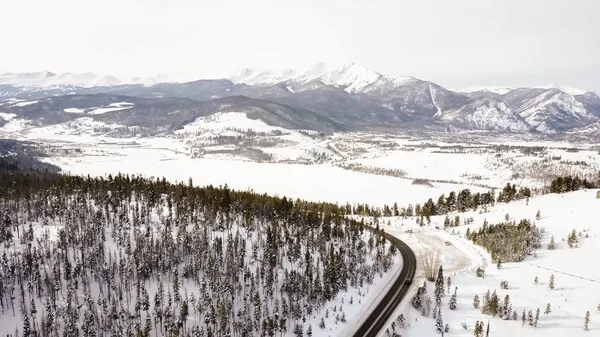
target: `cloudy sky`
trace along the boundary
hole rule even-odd
[[[410,75],[433,81],[450,88],[478,85],[542,85],[555,83],[600,91],[600,21],[596,18],[600,10],[600,0],[351,0],[215,0],[22,0],[2,2],[0,72],[17,72],[47,70],[55,72],[90,72],[120,76],[180,75],[207,71],[227,73],[242,67],[302,68],[321,61],[332,64],[353,61],[389,75]]]

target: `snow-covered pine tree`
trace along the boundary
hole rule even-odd
[[[438,310],[436,316],[436,331],[438,334],[442,334],[444,331],[444,325],[441,312],[441,307],[437,307]]]
[[[552,312],[551,305],[550,303],[547,303],[546,310],[545,308],[544,314],[548,315],[547,316]]]
[[[475,295],[473,301],[473,306],[475,309],[479,309],[480,304],[480,300],[478,295]]]
[[[441,306],[441,299],[443,296],[445,291],[444,288],[444,284],[443,267],[440,265],[438,272],[437,278],[435,284],[435,288],[434,292],[437,306]]]
[[[452,310],[456,310],[457,304],[457,298],[456,294],[453,294],[450,299],[449,302],[449,309]]]
[[[590,313],[588,310],[585,315],[584,322],[584,329],[585,331],[589,331],[590,314]]]
[[[492,294],[490,299],[489,310],[491,315],[494,316],[498,315],[499,311],[499,298],[495,290],[494,290]]]
[[[551,239],[547,247],[548,250],[554,250],[556,246],[554,236],[551,236]]]
[[[485,314],[491,314],[491,295],[490,290],[487,290],[483,300],[483,306],[482,313]]]

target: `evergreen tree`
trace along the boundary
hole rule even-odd
[[[29,319],[28,315],[24,309],[22,311],[22,318],[23,324],[22,337],[31,337],[31,328]]]
[[[483,337],[483,322],[477,321],[476,321],[474,329],[474,336],[477,337]]]
[[[436,317],[436,330],[438,334],[442,334],[444,331],[444,325],[441,312],[441,308],[439,306],[438,309]]]
[[[555,287],[554,281],[554,277],[553,273],[550,277],[549,286],[550,289],[554,289]]]
[[[547,247],[548,250],[554,250],[556,245],[555,242],[554,236],[552,236],[550,241]]]
[[[538,220],[538,222],[541,218],[541,213],[539,209],[536,214],[536,220]]]
[[[590,314],[590,313],[588,310],[585,315],[584,325],[584,329],[585,331],[589,331]]]
[[[577,247],[578,243],[578,239],[577,234],[575,229],[573,229],[573,231],[569,234],[567,239],[568,245],[570,248]]]
[[[482,313],[485,314],[491,314],[491,295],[490,290],[487,290],[486,294],[485,294],[483,302],[483,306]]]
[[[495,290],[494,291],[491,296],[490,301],[489,307],[489,311],[492,316],[494,316],[498,315],[499,311],[499,299],[497,294]]]
[[[534,280],[534,284],[537,285],[539,284],[539,281],[537,275]]]
[[[440,266],[438,271],[438,275],[435,284],[435,289],[434,291],[436,300],[436,304],[441,307],[441,299],[443,296],[445,291],[444,288],[444,281],[443,270],[442,266]]]
[[[479,309],[480,304],[480,300],[478,295],[475,295],[473,301],[473,305],[475,309]]]
[[[548,302],[546,308],[544,312],[547,316],[552,312],[551,308],[551,304],[549,303]]]
[[[538,309],[537,307],[534,323],[534,327],[537,327],[539,319],[540,311],[539,307]]]
[[[457,304],[457,298],[456,294],[453,294],[450,299],[449,302],[449,306],[450,310],[456,310]]]

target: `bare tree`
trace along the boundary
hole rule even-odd
[[[432,250],[426,249],[424,253],[421,258],[421,262],[424,270],[426,279],[430,281],[434,281],[437,272],[441,264],[440,259],[440,255],[438,250]]]

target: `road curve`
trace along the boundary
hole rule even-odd
[[[406,294],[411,285],[406,283],[407,280],[414,280],[417,265],[416,256],[406,243],[385,232],[385,237],[398,248],[402,256],[403,264],[403,268],[398,277],[380,302],[371,313],[362,325],[358,329],[353,337],[376,337],[383,328],[394,311]]]

